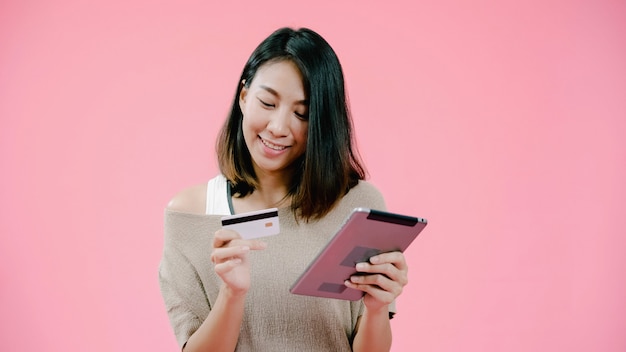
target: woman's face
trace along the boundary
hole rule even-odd
[[[307,139],[308,119],[308,104],[303,85],[301,73],[294,63],[287,60],[275,62],[268,62],[260,67],[249,86],[243,88],[240,95],[239,102],[243,115],[242,128],[245,141],[251,155],[257,177],[264,175],[282,175],[304,153]]]

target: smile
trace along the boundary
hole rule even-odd
[[[283,150],[287,148],[286,146],[282,146],[274,144],[260,137],[259,137],[264,145],[269,148],[273,150],[279,151]]]

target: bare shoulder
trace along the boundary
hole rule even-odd
[[[207,184],[203,183],[184,189],[176,194],[168,203],[167,208],[169,210],[188,213],[199,214],[204,214],[206,210],[206,200]]]

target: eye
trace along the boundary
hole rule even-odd
[[[257,98],[259,101],[264,107],[271,108],[275,107],[275,105],[267,102],[263,100],[262,100],[259,98]]]
[[[296,111],[294,113],[299,119],[304,120],[308,120],[308,113],[300,113]]]

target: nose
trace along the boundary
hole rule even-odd
[[[279,109],[274,112],[271,116],[266,128],[270,132],[275,136],[280,137],[288,135],[290,130],[291,112],[286,109]]]

